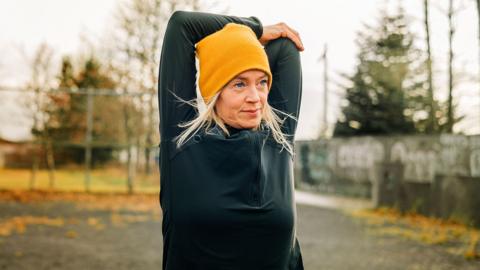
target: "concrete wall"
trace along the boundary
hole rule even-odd
[[[297,156],[295,161],[297,173],[302,174],[302,182],[314,184],[330,183],[334,179],[344,179],[356,183],[371,182],[375,173],[374,164],[380,162],[400,162],[403,166],[404,180],[408,182],[421,183],[433,183],[436,174],[451,176],[461,176],[480,177],[480,136],[444,135],[439,136],[366,137],[359,137],[348,139],[336,139],[312,141],[296,141]]]
[[[312,141],[297,141],[295,146],[297,150],[295,171],[296,185],[299,189],[371,198],[377,206],[395,206],[404,211],[415,211],[447,218],[452,217],[480,224],[480,203],[477,195],[480,191],[480,136],[469,136],[445,134],[437,136],[404,136],[376,137],[370,136],[345,139],[336,139]]]

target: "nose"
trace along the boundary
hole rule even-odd
[[[258,92],[258,90],[254,84],[253,85],[249,85],[247,93],[246,100],[248,102],[258,102],[260,99]]]

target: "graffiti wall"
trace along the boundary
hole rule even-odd
[[[445,134],[437,136],[406,136],[374,137],[370,136],[347,139],[335,139],[311,141],[296,141],[296,147],[297,151],[296,162],[297,177],[301,177],[300,181],[312,185],[318,184],[323,185],[337,181],[350,181],[356,183],[372,182],[375,172],[375,164],[382,163],[401,163],[403,167],[403,179],[408,182],[431,183],[437,174],[451,176],[463,176],[480,177],[480,136],[469,136]]]

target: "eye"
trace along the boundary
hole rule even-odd
[[[234,83],[233,86],[236,88],[240,88],[245,86],[245,83],[243,82],[236,82],[238,83]]]
[[[268,84],[268,80],[266,79],[261,80],[259,83],[261,88],[262,87],[263,88],[267,86]]]

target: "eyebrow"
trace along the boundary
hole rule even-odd
[[[237,76],[236,78],[235,76],[235,79],[246,80],[248,80],[248,77],[241,76]],[[265,75],[260,77],[257,79],[269,78],[267,77],[269,76]]]

